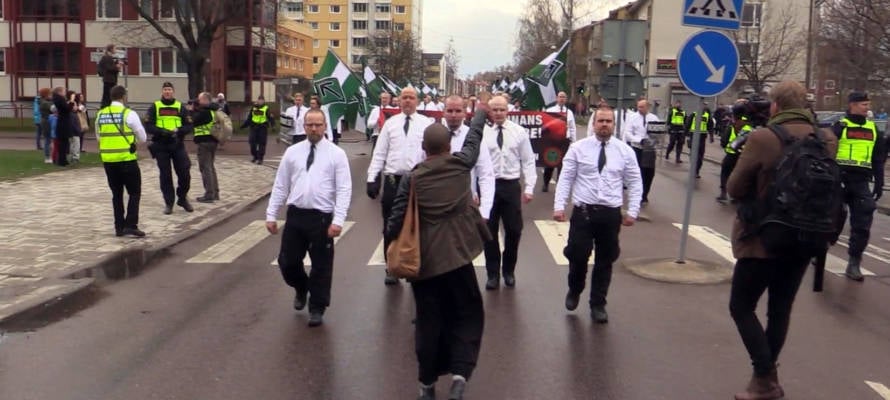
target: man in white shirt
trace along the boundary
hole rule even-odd
[[[432,124],[432,120],[417,113],[417,91],[412,86],[401,90],[400,101],[401,113],[387,119],[382,128],[374,149],[367,176],[367,195],[372,199],[376,199],[382,190],[381,202],[384,225],[389,218],[394,200],[402,177],[413,169],[418,160],[417,156],[422,150],[423,133],[425,128]],[[399,283],[396,278],[387,274],[384,282],[388,285]],[[390,243],[388,239],[384,238],[384,254]]]
[[[309,108],[304,106],[304,98],[303,94],[298,92],[294,94],[293,99],[294,105],[286,109],[284,113],[281,114],[281,124],[283,129],[286,125],[284,123],[289,122],[290,131],[287,134],[291,136],[291,143],[294,144],[302,141],[306,139],[306,133],[303,126],[304,122],[303,119]]]
[[[278,233],[277,221],[279,209],[286,204],[287,213],[278,260],[280,270],[286,283],[296,290],[293,307],[300,311],[307,305],[307,294],[311,294],[309,301],[309,327],[322,325],[324,311],[329,306],[334,254],[333,239],[341,234],[350,203],[352,190],[349,163],[344,151],[325,138],[327,120],[320,110],[310,110],[304,117],[304,126],[308,140],[289,147],[282,158],[266,212],[266,228],[272,234]],[[310,275],[306,274],[303,263],[307,250],[312,264]]]
[[[429,95],[425,95],[422,104],[420,104],[417,108],[417,110],[428,111],[438,111],[438,108],[436,107],[436,103],[432,102],[432,97]]]
[[[567,138],[573,142],[576,140],[576,125],[573,111],[568,107],[566,106],[567,98],[567,94],[564,92],[559,92],[557,96],[557,104],[544,110],[547,112],[556,112],[566,114]],[[543,179],[542,192],[548,192],[550,182],[553,177],[554,167],[545,167],[543,171]],[[557,180],[560,172],[557,170]],[[555,169],[561,170],[561,166]]]
[[[642,204],[648,203],[648,196],[655,174],[654,144],[648,134],[647,127],[649,122],[660,122],[659,118],[653,113],[649,112],[650,105],[646,99],[642,99],[637,102],[637,112],[628,114],[624,128],[624,142],[631,146],[636,155],[636,159],[640,168],[643,183]]]
[[[320,110],[325,116],[326,127],[325,128],[325,137],[330,141],[334,142],[334,136],[331,127],[330,115],[328,114],[327,107],[323,106],[320,99],[317,95],[313,95],[310,97],[309,106],[310,109]]]
[[[376,142],[382,128],[385,117],[383,115],[383,110],[390,109],[397,109],[399,108],[391,105],[391,95],[385,91],[380,94],[380,106],[374,106],[369,114],[368,121],[368,125],[373,128],[371,135],[372,149],[376,146]]]
[[[437,98],[436,103],[436,107],[438,111],[440,111],[444,112],[444,111],[446,107],[445,103],[439,98]]]
[[[493,204],[488,224],[493,240],[485,244],[485,256],[488,279],[486,285],[487,290],[499,289],[502,272],[505,285],[512,288],[515,284],[515,268],[518,255],[518,247],[523,227],[522,214],[522,204],[532,201],[537,177],[535,158],[527,131],[522,127],[507,119],[507,100],[501,96],[494,96],[488,103],[493,124],[485,126],[483,134],[483,148],[487,148],[490,154],[495,176],[495,191]],[[501,219],[504,225],[504,251],[501,255],[498,233]],[[524,192],[520,182],[520,175],[524,180]]]
[[[619,233],[621,225],[632,226],[638,216],[642,192],[642,184],[635,154],[627,144],[613,138],[614,126],[614,115],[611,109],[600,107],[595,114],[595,134],[572,144],[563,160],[563,169],[556,191],[553,218],[561,223],[566,221],[565,206],[571,192],[573,208],[567,245],[563,252],[569,260],[569,289],[565,302],[566,308],[571,311],[577,308],[580,295],[584,290],[587,271],[587,264],[595,242],[596,246],[594,265],[591,280],[590,305],[592,319],[599,324],[608,322],[605,304],[612,273],[612,264],[619,256]],[[621,212],[624,185],[629,189],[628,211],[624,217]]]

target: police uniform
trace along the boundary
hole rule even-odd
[[[97,135],[99,152],[112,196],[115,232],[117,236],[130,235],[140,237],[146,235],[138,227],[139,204],[141,196],[141,174],[137,160],[136,142],[146,142],[146,132],[137,114],[118,101],[114,101],[108,106],[98,111],[95,124]],[[124,189],[129,196],[127,207],[125,212],[123,199]]]
[[[718,201],[724,201],[728,199],[726,193],[726,184],[735,167],[742,149],[736,150],[732,148],[733,142],[740,136],[748,134],[752,129],[752,128],[746,121],[738,134],[734,125],[729,126],[729,135],[728,140],[724,147],[725,156],[721,164],[720,187],[720,194],[717,198]],[[739,116],[740,120],[747,121],[747,118],[743,116]]]
[[[670,112],[669,117],[669,131],[670,137],[668,146],[665,155],[665,159],[668,159],[672,151],[676,149],[676,157],[675,159],[677,163],[681,162],[680,158],[685,138],[685,112],[679,107],[673,107]]]
[[[152,103],[147,112],[146,130],[151,136],[151,143],[149,149],[152,155],[156,160],[159,170],[160,187],[165,203],[165,214],[171,213],[174,201],[188,212],[194,211],[186,198],[190,188],[190,161],[183,142],[184,137],[192,131],[191,118],[182,103],[174,99],[162,99]],[[176,173],[178,186],[174,190],[172,171]]]
[[[251,163],[262,164],[266,148],[268,132],[268,128],[272,126],[274,122],[269,113],[269,108],[268,104],[258,105],[260,104],[254,104],[250,111],[250,118],[246,118],[240,128],[250,127],[249,138],[249,145],[252,158]]]
[[[711,133],[714,127],[711,116],[711,112],[707,107],[702,112],[701,118],[699,121],[699,130],[697,138],[701,141],[698,150],[698,156],[696,168],[696,177],[700,179],[700,171],[702,167],[706,148],[705,144],[705,140]]]
[[[841,176],[845,202],[849,208],[850,230],[848,253],[849,258],[846,274],[850,279],[863,280],[860,269],[861,257],[868,244],[876,203],[883,190],[883,178],[884,162],[886,157],[883,133],[878,131],[873,121],[867,120],[865,116],[852,114],[848,112],[844,118],[832,127],[838,139],[837,163],[841,166]],[[849,97],[850,102],[868,101],[867,94],[854,92]],[[872,179],[874,183],[874,190],[869,189],[869,183]]]
[[[219,189],[217,176],[215,168],[215,156],[220,143],[212,134],[212,129],[216,121],[216,111],[220,109],[217,104],[210,103],[207,107],[197,106],[193,113],[194,134],[194,141],[197,147],[197,151],[198,163],[204,189],[204,194],[196,199],[198,202],[208,203],[219,199]]]

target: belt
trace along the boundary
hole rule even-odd
[[[496,179],[496,184],[497,182],[504,183],[508,183],[519,182],[519,181],[518,177],[517,179]]]
[[[620,211],[620,207],[612,207],[603,205],[589,204],[580,203],[574,205],[574,207],[583,211],[589,213],[604,211]]]
[[[298,214],[308,214],[329,215],[333,214],[330,212],[326,212],[316,209],[311,209],[301,208],[291,204],[288,207],[288,211]]]

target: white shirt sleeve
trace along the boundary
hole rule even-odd
[[[379,135],[380,129],[381,127],[378,126],[378,121],[380,116],[381,110],[381,106],[374,106],[369,114],[366,125],[371,128],[373,132],[373,136]]]
[[[484,219],[488,219],[492,208],[495,189],[495,177],[493,167],[488,150],[484,148],[480,148],[479,157],[474,168],[476,177],[479,185],[480,212]]]
[[[326,138],[332,142],[333,144],[334,136],[333,138],[332,128],[332,124],[333,124],[330,120],[330,115],[327,107],[322,107],[321,111],[322,110],[325,116],[326,125],[327,125],[325,134]]]
[[[635,154],[629,147],[622,150],[625,162],[623,174],[624,181],[628,188],[628,208],[627,215],[635,219],[638,218],[643,189],[642,180],[639,167],[636,158]]]
[[[385,123],[374,148],[371,161],[369,165],[368,172],[367,182],[371,182],[375,181],[378,175],[384,167],[386,158],[389,148],[389,143],[387,130],[386,127],[389,126]]]
[[[278,213],[281,207],[285,204],[290,193],[291,177],[290,167],[292,163],[290,159],[295,153],[292,151],[286,151],[279,164],[266,212],[266,222],[277,221]]]
[[[341,227],[343,226],[349,209],[352,193],[352,183],[349,162],[344,150],[338,148],[335,156],[336,180],[336,197],[332,223]]]
[[[529,195],[533,195],[537,177],[537,171],[535,163],[536,159],[528,136],[523,132],[519,145],[520,157],[519,162],[525,182],[525,193]]]
[[[576,131],[577,129],[575,121],[574,114],[572,111],[567,109],[567,138],[571,140],[572,142],[576,141]]]
[[[564,211],[577,175],[576,145],[572,144],[569,148],[562,160],[562,167],[556,189],[556,193],[554,199],[554,211]]]
[[[127,114],[126,122],[128,126],[134,132],[135,136],[139,142],[147,142],[147,135],[138,113],[132,110]],[[97,118],[97,125],[93,126],[99,126]],[[97,136],[98,134],[98,128],[97,130]]]

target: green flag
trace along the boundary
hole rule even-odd
[[[367,64],[365,56],[362,58],[363,74],[363,79],[368,102],[373,106],[379,105],[379,95],[385,91],[385,83]]]
[[[396,84],[390,79],[385,75],[381,74],[377,76],[384,84],[385,90],[389,92],[392,96],[399,96],[401,92],[401,87]]]
[[[350,104],[357,110],[359,91],[362,83],[331,49],[329,49],[319,72],[313,76],[313,84],[315,92],[320,98],[323,104],[327,105],[331,126],[335,126],[340,117],[345,115]]]
[[[551,54],[526,73],[523,77],[526,93],[522,108],[526,110],[541,110],[556,103],[557,93],[561,91],[567,91],[566,76],[566,58],[569,41],[566,41],[559,50]]]

